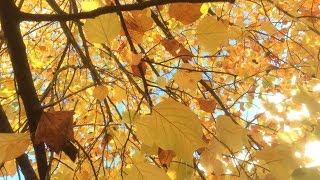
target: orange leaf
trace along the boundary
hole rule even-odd
[[[201,17],[202,13],[201,15],[200,9],[202,4],[181,3],[175,3],[177,4],[171,4],[169,8],[169,15],[173,18],[174,18],[178,21],[182,22],[185,25],[190,24],[194,22]]]
[[[144,33],[149,30],[152,26],[153,25],[153,21],[151,18],[151,12],[149,9],[146,9],[142,10],[132,11],[125,14],[124,19],[125,17],[126,26],[130,36],[135,43],[141,43]]]
[[[169,165],[172,160],[176,155],[175,155],[174,151],[170,150],[164,150],[160,148],[158,150],[158,155],[160,163],[165,166],[169,166]]]
[[[43,112],[38,125],[37,128],[35,135],[35,143],[38,144],[42,142],[45,142],[54,152],[59,153],[64,145],[69,141],[74,140],[73,125],[73,117],[74,111],[51,111],[49,112]]]
[[[145,75],[147,66],[146,66],[145,62],[141,62],[140,64],[136,65],[131,65],[132,71],[134,76],[136,76],[141,77]],[[139,66],[141,66],[141,68],[142,72],[140,72]]]
[[[162,46],[165,47],[166,51],[167,51],[172,55],[175,57],[177,57],[177,56],[184,60],[191,60],[193,56],[193,54],[188,50],[180,43],[177,40],[173,39],[164,39],[166,40],[162,40],[161,43]]]
[[[197,99],[197,100],[199,104],[200,108],[200,109],[206,112],[213,113],[215,109],[217,103],[216,102],[214,99],[208,99],[201,98]]]

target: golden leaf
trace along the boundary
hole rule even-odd
[[[148,179],[159,180],[170,180],[169,176],[166,174],[164,170],[159,168],[156,166],[146,162],[133,162],[128,174],[124,179],[127,180],[144,180]]]
[[[216,53],[218,49],[222,46],[227,44],[228,40],[228,25],[222,21],[218,21],[216,17],[214,16],[207,16],[200,20],[200,21],[197,27],[197,30],[196,35],[199,41],[200,45],[202,45],[206,51],[208,51],[211,53]]]
[[[178,102],[169,100],[168,101],[164,101],[156,105],[152,110],[152,114],[143,118],[141,118],[142,120],[136,122],[137,130],[137,134],[140,131],[145,132],[140,134],[139,138],[142,138],[141,141],[151,147],[154,143],[161,148],[167,150],[172,150],[181,158],[188,162],[192,162],[192,156],[193,152],[199,148],[204,146],[202,139],[202,128],[199,120],[196,114],[187,107]],[[147,136],[150,138],[143,137],[141,136]]]
[[[16,158],[23,154],[27,149],[30,144],[31,144],[30,135],[26,133],[0,133],[0,163],[6,162]]]
[[[109,45],[110,45],[113,39],[118,35],[119,35],[121,26],[120,21],[117,14],[115,13],[110,13],[112,14],[107,14],[99,16],[93,19],[87,19],[84,25],[84,30],[87,36],[88,40],[92,42],[93,43],[105,43]]]
[[[217,135],[218,139],[228,146],[232,151],[237,151],[241,150],[242,147],[248,144],[248,138],[247,136],[248,130],[241,127],[242,126],[237,125],[232,121],[230,117],[223,115],[221,115],[217,117],[217,125],[216,123]]]
[[[179,88],[184,89],[196,90],[198,88],[197,85],[198,81],[200,81],[202,77],[202,73],[201,72],[197,72],[191,71],[195,69],[190,64],[186,63],[180,66],[181,69],[178,69],[176,74],[174,75],[173,80],[178,84]]]
[[[101,101],[105,99],[107,97],[108,93],[108,88],[105,86],[101,85],[96,87],[95,88],[93,91],[93,97],[97,98],[100,102]]]

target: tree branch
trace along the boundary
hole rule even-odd
[[[0,0],[0,13],[1,25],[7,45],[8,51],[12,65],[15,78],[17,83],[18,89],[17,94],[21,96],[25,109],[28,121],[28,125],[30,129],[31,138],[35,152],[40,179],[45,179],[46,174],[47,170],[47,160],[46,156],[45,147],[43,143],[39,144],[34,144],[34,134],[36,130],[38,122],[42,113],[41,105],[33,83],[33,80],[27,57],[25,44],[24,44],[19,25],[19,10],[16,6],[13,0],[6,0],[4,1]]]
[[[235,0],[150,0],[152,1],[147,1],[137,4],[129,4],[118,6],[109,6],[101,7],[91,11],[71,14],[33,14],[29,13],[21,12],[19,17],[20,21],[70,21],[82,19],[94,18],[100,15],[109,13],[113,13],[117,12],[126,11],[141,10],[149,7],[169,4],[178,3],[195,3],[216,2],[224,2],[235,3]]]

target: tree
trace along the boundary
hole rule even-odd
[[[166,0],[135,1],[103,0],[71,0],[67,1],[41,0],[24,1],[2,0],[0,4],[1,33],[0,42],[1,67],[0,112],[0,175],[7,176],[22,172],[26,179],[133,179],[289,179],[319,179],[320,175],[307,149],[313,149],[318,142],[320,126],[319,82],[320,42],[319,2],[312,0],[275,0]]]

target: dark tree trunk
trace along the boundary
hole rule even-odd
[[[0,0],[0,15],[2,31],[3,31],[11,61],[14,73],[18,88],[18,95],[21,96],[25,109],[28,121],[32,142],[34,142],[34,134],[36,130],[38,121],[39,121],[42,111],[40,102],[37,95],[36,90],[34,86],[33,80],[27,57],[25,44],[24,44],[19,25],[20,21],[19,19],[20,13],[13,0]],[[48,167],[47,162],[45,147],[43,143],[37,145],[33,143],[33,145],[35,152],[40,179],[45,179]]]

